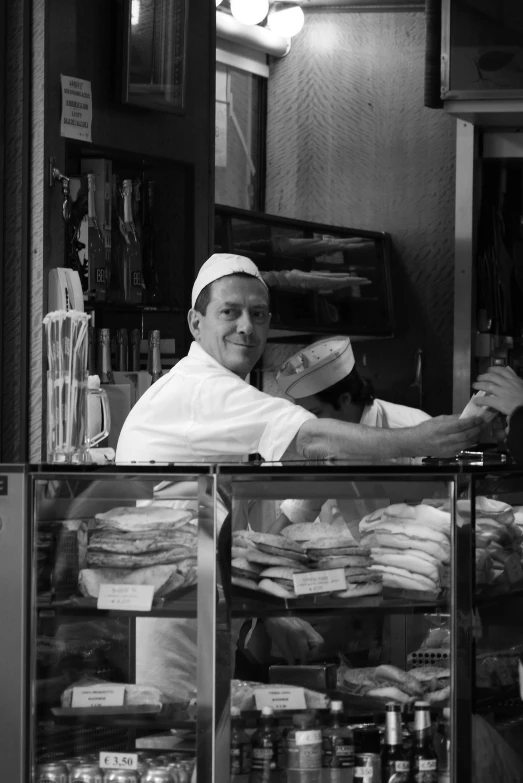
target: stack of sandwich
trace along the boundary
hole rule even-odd
[[[382,576],[371,570],[370,550],[360,546],[348,535],[334,538],[318,537],[293,540],[289,534],[280,536],[244,531],[233,533],[232,560],[231,567],[233,584],[273,594],[285,598],[295,598],[293,574],[319,570],[344,569],[347,586],[345,590],[333,592],[332,597],[350,598],[382,594]],[[307,525],[297,525],[284,529],[299,537],[313,533]],[[313,524],[315,535],[320,526]]]
[[[382,579],[381,575],[371,570],[372,563],[370,549],[361,546],[350,538],[335,538],[325,537],[303,543],[312,569],[325,570],[343,568],[347,584],[347,589],[343,591],[334,593],[335,597],[346,598],[382,594]]]
[[[293,579],[295,573],[308,571],[307,557],[301,545],[282,536],[245,531],[233,532],[231,571],[232,584],[268,593],[285,598],[296,598]]]
[[[193,512],[161,506],[150,505],[141,507],[119,507],[95,516],[94,530],[90,536],[87,551],[87,567],[79,572],[79,589],[83,596],[97,598],[101,584],[125,584],[154,585],[156,597],[164,597],[179,589],[197,583],[197,526],[191,523]]]
[[[373,564],[370,569],[382,575],[384,587],[420,592],[436,596],[441,590],[441,568],[450,562],[450,513],[428,504],[420,504],[415,506],[399,503],[376,511],[363,518],[360,523],[361,546],[370,547]]]
[[[354,695],[367,697],[385,702],[392,701],[404,704],[421,699],[432,705],[442,706],[448,699],[450,695],[450,669],[442,667],[429,665],[416,668],[406,672],[392,665],[380,665],[376,667],[352,668],[343,665],[338,668],[338,687],[341,691]]]

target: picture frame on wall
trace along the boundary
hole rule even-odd
[[[185,108],[185,82],[188,5],[190,0],[123,0],[122,95],[123,103],[165,112],[183,113]]]

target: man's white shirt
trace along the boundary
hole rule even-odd
[[[259,453],[266,462],[279,461],[303,424],[315,416],[292,402],[263,393],[228,370],[204,351],[198,343],[193,342],[187,356],[176,364],[169,373],[161,378],[138,400],[125,421],[118,443],[116,455],[116,463],[146,462],[150,461],[187,463],[241,461],[249,454]]]

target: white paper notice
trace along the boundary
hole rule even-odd
[[[72,77],[61,75],[62,106],[60,136],[92,142],[92,94],[90,81],[83,80]]]
[[[139,611],[146,612],[151,610],[154,593],[154,585],[148,585],[106,584],[101,584],[97,604],[97,609],[128,611]]]
[[[93,686],[74,687],[72,690],[72,698],[71,707],[75,708],[84,707],[108,707],[121,706],[124,704],[125,686],[91,685]]]
[[[254,696],[257,710],[261,710],[264,707],[270,707],[274,710],[303,710],[307,708],[305,698],[304,689],[299,687],[291,687],[287,688],[279,687],[272,688],[254,689]]]
[[[99,767],[105,769],[118,769],[137,770],[138,766],[138,754],[130,753],[120,753],[116,752],[102,751],[99,755]]]
[[[304,595],[318,593],[325,593],[337,591],[342,591],[347,589],[347,583],[345,573],[343,568],[334,569],[293,574],[294,587],[297,595]]]

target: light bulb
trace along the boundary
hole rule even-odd
[[[230,7],[233,17],[238,21],[248,25],[256,25],[264,20],[269,10],[269,0],[231,0]]]
[[[291,38],[301,31],[305,20],[304,13],[301,7],[293,2],[275,2],[272,6],[268,16],[267,25],[275,34],[285,38]]]

